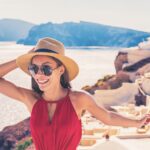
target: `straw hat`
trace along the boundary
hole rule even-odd
[[[64,45],[60,42],[54,39],[47,37],[46,38],[40,39],[37,43],[33,52],[29,53],[19,56],[16,60],[16,62],[19,68],[23,70],[23,71],[29,75],[30,75],[29,70],[28,72],[28,67],[30,63],[32,58],[37,55],[51,56],[57,59],[62,62],[66,69],[69,77],[69,81],[73,80],[77,75],[79,71],[79,70],[78,66],[76,62],[70,58],[66,56],[65,55],[65,50]]]

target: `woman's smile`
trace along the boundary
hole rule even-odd
[[[42,85],[47,83],[49,80],[50,79],[44,80],[37,79],[37,83],[39,84],[43,84]]]

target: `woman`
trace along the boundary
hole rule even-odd
[[[84,92],[72,90],[69,82],[74,79],[77,75],[79,70],[77,64],[69,57],[65,56],[64,51],[64,47],[62,43],[54,39],[50,38],[43,38],[38,42],[33,50],[29,53],[21,56],[15,60],[5,63],[0,65],[0,92],[3,94],[20,101],[24,103],[27,107],[31,114],[30,124],[32,137],[36,147],[36,150],[75,150],[77,147],[81,138],[81,122],[80,118],[83,110],[87,110],[98,119],[106,124],[111,125],[117,125],[127,127],[129,126],[134,127],[138,127],[144,124],[146,118],[139,120],[133,120],[125,118],[113,112],[109,112],[102,108],[97,106],[91,96]],[[19,87],[8,81],[3,78],[6,74],[17,68],[17,66],[32,77],[32,90]]]

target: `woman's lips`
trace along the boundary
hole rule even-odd
[[[38,84],[42,84],[41,85],[45,84],[50,80],[48,79],[44,80],[37,80]]]

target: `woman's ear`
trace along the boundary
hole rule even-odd
[[[65,70],[65,68],[62,64],[62,66],[60,66],[59,72],[62,74],[60,75],[64,74]]]

